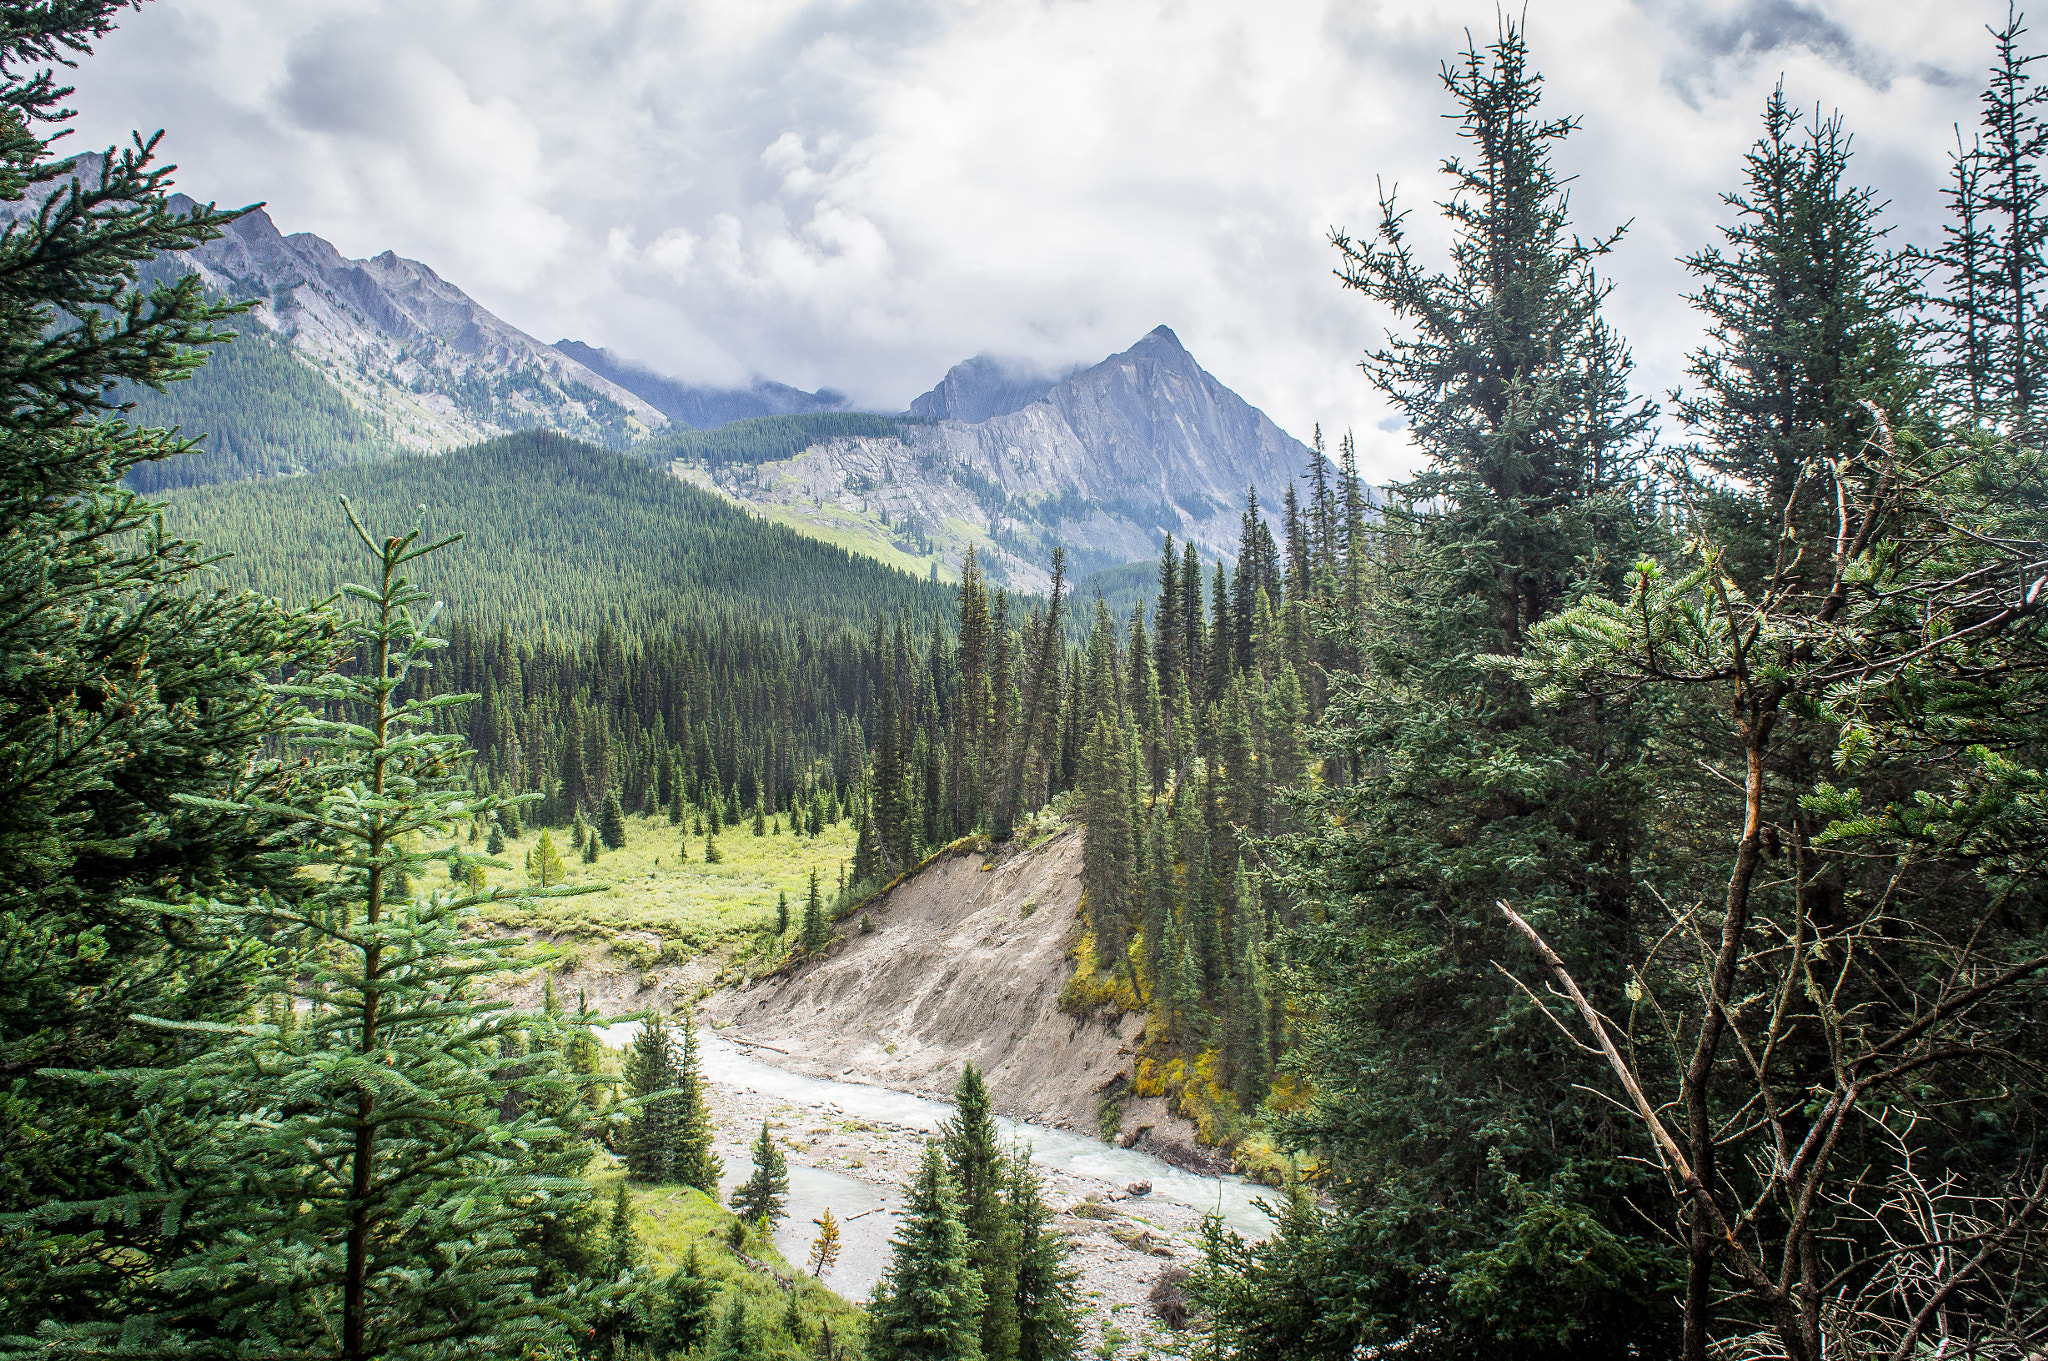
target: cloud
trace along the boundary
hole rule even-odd
[[[1372,471],[1389,476],[1413,459],[1404,431],[1354,366],[1389,320],[1335,286],[1327,230],[1372,226],[1378,182],[1399,185],[1425,251],[1445,244],[1427,205],[1443,191],[1434,167],[1457,148],[1436,68],[1497,12],[1482,0],[1114,0],[152,0],[77,73],[85,142],[163,125],[188,190],[227,201],[267,200],[282,229],[317,231],[354,256],[390,249],[421,259],[529,332],[601,343],[691,379],[833,385],[867,405],[899,408],[959,359],[986,350],[1051,368],[1099,358],[1167,322],[1206,366],[1292,430],[1355,428]],[[1585,120],[1560,155],[1585,229],[1634,223],[1610,261],[1612,318],[1636,346],[1646,393],[1673,385],[1698,334],[1676,258],[1708,241],[1768,89],[1782,76],[1797,102],[1842,107],[1858,137],[1858,172],[1893,199],[1903,234],[1931,239],[1949,124],[1970,119],[1992,0],[1935,8],[1909,0],[1532,0],[1527,20],[1551,108]]]

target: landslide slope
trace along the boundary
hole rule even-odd
[[[1099,1134],[1105,1100],[1121,1102],[1146,1017],[1135,1015],[1081,1019],[1060,1010],[1059,997],[1075,966],[1069,954],[1078,931],[1082,832],[1071,829],[1025,852],[948,854],[928,864],[866,910],[874,929],[863,934],[855,917],[823,958],[710,999],[704,1008],[716,1021],[736,1023],[735,1035],[787,1051],[776,1065],[820,1077],[860,1081],[948,1099],[966,1062],[984,1070],[998,1112],[1044,1124]],[[1127,1103],[1119,1128],[1120,1140],[1181,1161],[1200,1161],[1190,1126],[1154,1100]]]

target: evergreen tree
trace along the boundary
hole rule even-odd
[[[720,1330],[717,1347],[713,1355],[716,1361],[759,1361],[760,1354],[747,1318],[745,1297],[737,1291],[730,1291]]]
[[[1003,1200],[1007,1169],[993,1119],[989,1094],[979,1069],[968,1062],[954,1091],[955,1116],[941,1127],[940,1135],[949,1174],[957,1193],[961,1222],[966,1238],[968,1263],[982,1283],[986,1307],[980,1318],[981,1355],[988,1361],[1007,1361],[1016,1355],[1018,1332],[1017,1309],[1018,1231]]]
[[[1082,755],[1082,803],[1087,834],[1083,846],[1082,880],[1098,964],[1106,970],[1127,971],[1129,934],[1136,915],[1134,868],[1142,849],[1137,839],[1132,799],[1134,774],[1130,759],[1131,741],[1126,733],[1111,726],[1112,719],[1097,719]]]
[[[486,853],[494,858],[504,852],[506,842],[501,828],[495,820],[491,825],[491,830],[489,838],[486,844]]]
[[[526,857],[526,869],[528,881],[534,887],[545,889],[561,884],[566,878],[566,866],[547,831],[543,830],[535,845]]]
[[[658,1010],[649,1013],[625,1058],[623,1074],[627,1096],[647,1101],[631,1114],[623,1142],[627,1176],[653,1182],[674,1180],[678,1175],[677,1157],[678,1133],[675,1101],[655,1099],[679,1086],[679,1077],[666,1016]]]
[[[1766,102],[1763,135],[1748,154],[1745,191],[1724,197],[1737,221],[1721,230],[1725,245],[1698,252],[1685,262],[1703,286],[1691,300],[1708,318],[1710,340],[1689,365],[1699,390],[1677,407],[1688,431],[1703,438],[1694,461],[1711,475],[1695,494],[1706,510],[1705,529],[1728,548],[1727,569],[1748,588],[1768,575],[1779,528],[1789,521],[1808,542],[1831,530],[1835,509],[1812,469],[1856,455],[1873,433],[1866,399],[1902,416],[1915,409],[1921,377],[1907,334],[1906,311],[1918,288],[1917,268],[1906,257],[1882,251],[1878,201],[1869,190],[1848,186],[1849,138],[1838,114],[1803,132],[1780,86]]]
[[[713,1153],[714,1135],[699,1054],[697,1034],[693,1017],[686,1009],[682,1016],[680,1050],[677,1059],[674,1084],[681,1095],[671,1099],[675,1149],[671,1162],[671,1174],[675,1179],[715,1197],[723,1163]]]
[[[909,1185],[887,1272],[877,1287],[869,1309],[868,1346],[869,1361],[981,1361],[981,1320],[986,1304],[981,1281],[970,1262],[968,1239],[961,1223],[958,1200],[938,1145],[926,1147],[916,1179]]]
[[[831,938],[830,927],[821,896],[817,872],[814,867],[811,872],[807,898],[801,925],[800,947],[807,953],[818,953],[828,946]]]
[[[601,809],[597,833],[606,848],[615,851],[623,848],[626,843],[625,817],[617,789],[607,790]]]
[[[311,755],[284,802],[209,801],[218,811],[288,818],[299,828],[275,859],[310,882],[303,901],[266,894],[232,905],[216,897],[158,904],[166,918],[221,939],[262,939],[277,960],[273,984],[313,1003],[312,1020],[296,1026],[172,1027],[199,1051],[177,1069],[109,1076],[165,1108],[207,1113],[202,1138],[183,1148],[163,1142],[164,1125],[138,1131],[159,1184],[122,1212],[180,1220],[158,1280],[164,1307],[101,1325],[104,1336],[146,1337],[191,1327],[265,1354],[340,1356],[344,1361],[445,1355],[450,1349],[511,1350],[551,1334],[550,1316],[578,1305],[570,1285],[535,1294],[541,1228],[584,1204],[589,1186],[574,1179],[589,1150],[540,1112],[575,1084],[543,1047],[508,1065],[534,1021],[487,999],[481,984],[534,963],[511,953],[517,942],[465,929],[481,905],[531,891],[396,896],[400,870],[419,883],[426,865],[456,856],[455,824],[501,803],[459,786],[462,744],[436,721],[465,698],[399,699],[438,645],[413,608],[430,597],[410,585],[403,569],[441,544],[421,545],[419,531],[377,539],[350,521],[379,564],[378,584],[349,591],[366,609],[344,635],[368,663],[290,687],[355,720],[302,717],[297,739]]]
[[[211,302],[196,273],[145,287],[137,267],[217,238],[240,213],[176,207],[153,140],[106,156],[101,168],[50,156],[69,93],[53,69],[88,54],[126,6],[103,0],[11,9],[0,34],[0,196],[12,218],[0,256],[0,380],[9,394],[0,429],[0,590],[10,602],[0,640],[0,760],[8,773],[0,845],[0,1067],[8,1075],[0,1106],[0,1213],[14,1223],[0,1268],[0,1336],[119,1318],[165,1249],[154,1226],[62,1214],[55,1204],[118,1197],[147,1184],[140,1168],[115,1152],[137,1110],[128,1088],[83,1086],[65,1070],[138,1068],[181,1059],[185,1040],[136,1018],[232,1023],[256,1000],[256,941],[221,949],[218,939],[165,927],[137,897],[244,897],[263,888],[293,899],[305,890],[266,854],[275,818],[192,805],[185,798],[275,799],[290,778],[262,749],[293,722],[295,705],[261,687],[280,666],[317,671],[325,662],[322,622],[253,598],[198,588],[206,551],[150,528],[156,508],[120,488],[125,478],[194,447],[171,432],[110,420],[130,385],[160,388],[194,374],[242,305]],[[180,1141],[176,1112],[155,1113],[160,1138]]]
[[[748,1179],[733,1192],[731,1203],[736,1213],[750,1225],[765,1219],[772,1225],[785,1215],[784,1199],[788,1191],[788,1178],[785,1158],[774,1141],[768,1123],[764,1121],[761,1132],[751,1148],[753,1170]]]
[[[1316,831],[1267,845],[1277,896],[1314,905],[1284,944],[1306,1014],[1294,1062],[1317,1095],[1282,1121],[1286,1139],[1322,1158],[1336,1211],[1255,1254],[1261,1289],[1218,1323],[1253,1356],[1338,1356],[1370,1343],[1449,1355],[1485,1348],[1527,1355],[1599,1354],[1625,1334],[1672,1343],[1670,1312],[1642,1314],[1668,1269],[1665,1249],[1642,1233],[1644,1206],[1665,1196],[1614,1143],[1611,1110],[1562,1077],[1557,1033],[1488,962],[1509,949],[1494,900],[1540,902],[1601,987],[1621,991],[1617,953],[1640,907],[1633,858],[1649,796],[1640,774],[1646,716],[1623,701],[1540,708],[1525,683],[1475,658],[1520,653],[1531,629],[1655,542],[1638,471],[1651,412],[1627,393],[1628,355],[1602,321],[1595,261],[1615,238],[1574,235],[1550,155],[1574,122],[1539,115],[1541,86],[1517,27],[1504,21],[1496,39],[1443,72],[1471,158],[1445,162],[1455,193],[1442,206],[1454,237],[1448,271],[1423,266],[1396,205],[1385,201],[1377,240],[1335,235],[1347,284],[1393,312],[1405,325],[1365,365],[1430,460],[1381,517],[1383,582],[1353,537],[1361,668],[1334,688],[1321,740],[1346,758],[1346,783],[1305,793],[1303,819]],[[1530,1209],[1522,1188],[1554,1199],[1560,1243],[1584,1221],[1622,1245],[1607,1272],[1563,1290],[1530,1282],[1480,1316],[1463,1310],[1453,1263],[1510,1237]],[[1240,972],[1237,1024],[1248,1019],[1241,955],[1208,929],[1235,897],[1235,862],[1213,826],[1202,941],[1206,984]],[[1489,1130],[1551,1130],[1545,1138],[1502,1145]],[[1306,1290],[1318,1307],[1288,1312]]]
[[[1017,1148],[1007,1162],[1005,1192],[1007,1214],[1017,1239],[1015,1277],[1016,1361],[1071,1361],[1080,1345],[1078,1271],[1071,1263],[1072,1242],[1052,1227],[1056,1212],[1044,1199],[1042,1184],[1024,1149]]]
[[[697,1245],[692,1242],[684,1261],[664,1282],[652,1343],[656,1355],[689,1350],[709,1341],[715,1287],[703,1276],[699,1263]]]
[[[2048,156],[2047,88],[2036,85],[2031,67],[2041,56],[2022,52],[2022,17],[2012,9],[2004,26],[1992,32],[1997,56],[1982,96],[1978,136],[1955,152],[1946,240],[1931,259],[1943,275],[1946,290],[1934,300],[1948,354],[1948,373],[1956,398],[1973,419],[1995,423],[2025,442],[2038,441],[2048,357],[2048,316],[2044,316],[2043,282],[2048,282],[2048,218],[2042,211],[2044,156]]]
[[[622,1181],[616,1188],[606,1238],[606,1252],[603,1270],[606,1277],[616,1280],[627,1275],[640,1263],[643,1251],[632,1221],[633,1207],[630,1192]]]
[[[709,864],[722,863],[723,859],[722,855],[713,836],[707,833],[704,845],[704,863]]]

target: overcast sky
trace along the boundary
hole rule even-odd
[[[425,262],[509,321],[546,341],[577,337],[696,381],[834,385],[874,409],[900,409],[957,361],[981,350],[1055,363],[1097,360],[1165,322],[1209,370],[1296,434],[1355,427],[1375,478],[1395,476],[1413,457],[1354,363],[1386,323],[1333,280],[1329,228],[1371,229],[1377,181],[1396,184],[1434,248],[1435,163],[1457,147],[1436,73],[1472,29],[1489,37],[1497,11],[1479,0],[384,0],[152,0],[75,73],[81,149],[161,126],[187,192],[231,204],[263,199],[282,230],[317,232],[354,257],[392,249]],[[1611,260],[1611,316],[1636,348],[1642,391],[1662,396],[1698,337],[1674,258],[1709,241],[1770,87],[1782,76],[1794,102],[1842,109],[1857,140],[1856,173],[1891,199],[1900,239],[1932,241],[1954,123],[1971,124],[2000,4],[1968,0],[1529,0],[1527,22],[1550,113],[1584,117],[1561,155],[1581,228],[1635,224]]]

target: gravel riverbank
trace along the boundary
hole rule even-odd
[[[728,1184],[737,1184],[750,1168],[747,1149],[766,1120],[792,1168],[792,1215],[776,1238],[787,1260],[800,1263],[808,1253],[819,1198],[841,1193],[856,1202],[866,1187],[879,1199],[852,1223],[844,1201],[831,1207],[844,1224],[845,1246],[840,1263],[824,1280],[842,1295],[861,1302],[884,1270],[904,1186],[914,1173],[925,1140],[936,1135],[936,1128],[854,1118],[835,1103],[794,1101],[712,1078],[708,1092]],[[1073,1242],[1084,1308],[1085,1353],[1091,1355],[1112,1328],[1127,1339],[1111,1355],[1132,1359],[1178,1349],[1147,1298],[1164,1271],[1195,1264],[1201,1210],[1152,1197],[1128,1195],[1126,1187],[1040,1166],[1048,1202],[1061,1210],[1054,1225]],[[830,1177],[806,1179],[797,1169],[814,1169]]]

